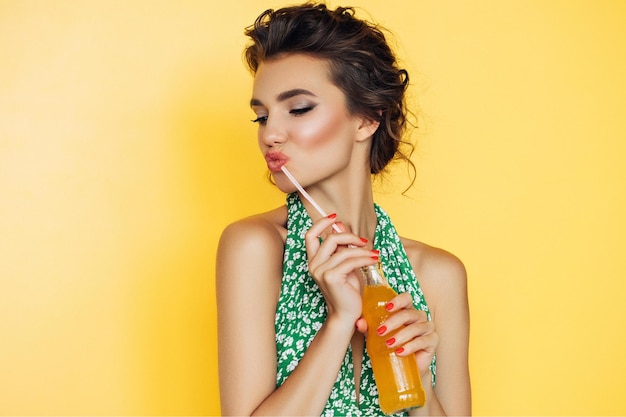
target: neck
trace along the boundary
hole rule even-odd
[[[347,230],[372,242],[374,237],[377,220],[373,205],[373,197],[370,172],[362,172],[357,175],[351,174],[344,175],[307,188],[307,191],[324,211],[337,214],[337,221],[343,224]],[[320,218],[320,215],[306,199],[301,198],[308,213],[314,221]]]

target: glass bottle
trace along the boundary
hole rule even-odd
[[[366,344],[368,354],[371,360],[375,380],[379,395],[379,401],[381,409],[384,413],[389,414],[423,406],[426,399],[415,357],[411,355],[401,357],[396,355],[395,350],[388,347],[385,342],[395,334],[400,328],[383,337],[377,334],[377,329],[391,314],[384,308],[397,294],[389,285],[384,275],[380,260],[377,264],[361,268],[363,283],[363,310],[362,314],[368,325]]]

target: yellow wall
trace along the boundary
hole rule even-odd
[[[242,31],[263,8],[283,5],[275,1],[34,1],[0,1],[0,414],[159,415],[218,414],[214,280],[214,256],[219,232],[229,221],[282,203],[282,196],[266,183],[247,104],[251,80],[241,63]],[[449,249],[463,259],[468,269],[472,319],[471,366],[476,415],[626,415],[625,307],[626,157],[626,4],[619,1],[404,1],[354,0],[398,35],[398,47],[413,77],[412,93],[422,106],[420,144],[414,158],[420,175],[408,198],[395,196],[407,184],[388,185],[378,198],[404,234]]]

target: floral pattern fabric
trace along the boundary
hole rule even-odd
[[[277,370],[277,386],[281,386],[298,364],[306,350],[325,321],[327,314],[327,307],[321,291],[308,272],[308,263],[304,238],[304,234],[312,225],[312,221],[308,214],[297,193],[287,195],[288,222],[287,227],[288,231],[285,247],[281,291],[276,311],[275,326],[278,369]],[[348,346],[344,359],[322,416],[380,416],[385,415],[380,409],[370,358],[364,348],[360,381],[360,392],[358,404],[356,398],[354,367],[352,361],[352,348]],[[398,293],[408,292],[412,295],[415,308],[426,312],[430,321],[430,313],[417,279],[398,235],[388,216],[376,203],[374,207],[378,218],[373,245],[375,249],[379,250],[384,272],[391,287]],[[432,384],[435,384],[436,357],[431,364]],[[397,416],[406,415],[400,412]]]

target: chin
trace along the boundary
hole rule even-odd
[[[275,184],[278,189],[282,192],[286,194],[289,194],[297,191],[297,188],[291,184]]]
[[[273,173],[268,173],[268,178],[272,184],[274,184],[282,193],[289,194],[294,192],[298,190],[297,189],[286,176],[282,175],[277,178]]]

